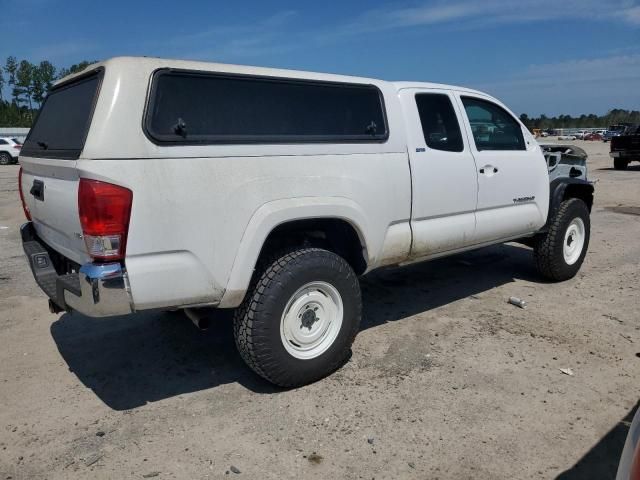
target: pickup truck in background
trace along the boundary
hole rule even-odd
[[[614,168],[617,170],[625,170],[628,166],[630,162],[639,161],[640,163],[640,126],[635,126],[631,127],[628,127],[622,135],[611,137],[610,154],[614,162]]]
[[[97,64],[58,82],[47,97],[20,154],[19,190],[27,221],[21,229],[23,246],[36,281],[49,298],[51,312],[76,312],[95,317],[129,314],[149,309],[184,310],[195,322],[204,308],[233,308],[236,347],[247,364],[263,378],[283,387],[307,384],[328,375],[346,360],[359,327],[362,309],[358,277],[378,268],[427,260],[516,239],[533,246],[533,260],[541,276],[552,281],[568,280],[578,272],[588,249],[594,186],[588,181],[585,160],[565,147],[542,149],[517,117],[495,98],[476,90],[432,83],[399,82],[307,72],[165,59],[120,57]]]

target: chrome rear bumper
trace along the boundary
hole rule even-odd
[[[40,287],[60,310],[76,311],[91,317],[102,317],[133,313],[132,303],[126,270],[120,263],[99,264],[95,263],[88,263],[81,266],[77,272],[67,273],[57,273],[63,269],[61,265],[68,265],[69,261],[51,249],[39,239],[31,222],[21,226],[21,232],[24,250],[29,262],[35,280]]]
[[[126,270],[118,263],[106,264],[95,264],[89,263],[82,266],[79,271],[80,297],[68,290],[64,290],[64,301],[68,307],[89,316],[100,317],[132,313],[127,276]]]

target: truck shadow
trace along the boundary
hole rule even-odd
[[[626,170],[620,170],[621,172],[626,171],[633,171],[640,172],[640,164],[630,164],[632,165],[628,165]],[[598,171],[619,171],[612,167],[604,167],[600,168],[595,169]]]
[[[229,311],[219,311],[210,328],[204,332],[197,330],[183,315],[158,312],[151,312],[128,316],[99,319],[89,318],[79,314],[63,314],[51,327],[51,333],[59,351],[73,373],[107,405],[116,410],[125,410],[181,394],[208,389],[223,384],[237,382],[256,393],[273,393],[279,390],[257,376],[245,366],[235,348]],[[535,281],[540,280],[533,268],[530,250],[520,246],[500,245],[476,251],[403,268],[389,269],[373,273],[362,279],[364,310],[362,329],[368,329],[387,322],[399,320],[508,283],[517,278]]]
[[[73,373],[109,407],[116,410],[128,410],[145,404],[187,393],[209,389],[222,384],[238,382],[254,392],[269,393],[277,391],[275,387],[260,378],[246,367],[235,348],[231,320],[221,319],[204,332],[199,330],[181,313],[151,312],[127,316],[96,319],[77,314],[64,314],[51,327],[50,331],[59,351]]]
[[[630,424],[640,404],[639,401],[627,414],[623,419],[619,422],[606,434],[572,467],[559,475],[555,480],[603,480],[615,478],[620,459]]]
[[[361,330],[374,327],[380,324],[401,319],[451,303],[457,300],[479,294],[518,279],[535,282],[543,281],[534,268],[531,250],[523,246],[511,244],[494,246],[453,256],[399,268],[391,268],[373,272],[362,279],[363,303],[364,312]]]

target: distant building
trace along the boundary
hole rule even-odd
[[[25,142],[24,141],[30,129],[28,128],[11,127],[7,128],[0,128],[0,137],[6,137],[15,138],[21,142]]]

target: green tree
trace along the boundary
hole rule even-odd
[[[547,116],[543,114],[539,116],[539,120],[537,123],[539,128],[544,129],[550,128],[551,124],[550,120],[546,117]]]
[[[5,70],[8,74],[8,78],[7,82],[10,88],[12,88],[12,95],[13,101],[17,103],[18,100],[16,96],[15,87],[16,80],[17,62],[16,57],[10,56],[6,59]]]
[[[83,61],[76,64],[74,64],[67,68],[62,68],[59,73],[58,78],[62,78],[69,75],[80,72],[84,70],[89,66],[97,61]]]
[[[34,66],[28,60],[22,60],[19,64],[16,73],[16,85],[14,89],[18,91],[16,95],[19,104],[22,102],[26,102],[29,106],[29,110],[33,109],[32,101],[33,91],[33,82]]]
[[[48,91],[51,89],[53,83],[56,79],[56,67],[48,61],[44,61],[40,62],[39,66],[38,66],[41,77],[44,83],[45,90]]]
[[[34,67],[32,75],[32,93],[33,99],[38,105],[40,107],[47,92],[50,90],[55,79],[56,68],[48,61],[43,61]]]
[[[5,80],[2,67],[0,67],[0,102],[4,101],[3,100],[3,89],[5,84]]]

